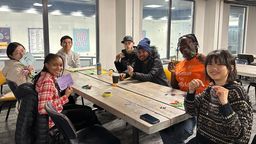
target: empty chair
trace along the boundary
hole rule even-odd
[[[45,108],[48,114],[52,119],[56,126],[67,141],[72,144],[118,144],[120,143],[119,139],[114,136],[107,130],[103,127],[99,125],[96,124],[91,126],[92,127],[88,127],[78,130],[80,131],[76,131],[73,125],[69,119],[64,114],[60,113],[57,112],[54,107],[53,107],[51,102],[47,102],[47,103],[45,106]]]

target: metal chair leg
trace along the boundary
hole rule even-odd
[[[6,117],[5,121],[7,122],[10,111],[12,104],[11,102],[9,105],[9,106]]]
[[[84,105],[84,101],[82,96],[81,95],[82,105]]]

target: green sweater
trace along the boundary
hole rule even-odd
[[[250,138],[251,133],[253,116],[251,103],[248,95],[243,87],[234,83],[224,85],[225,88],[229,90],[228,99],[228,103],[224,105],[221,105],[216,97],[211,97],[212,93],[211,91],[211,87],[208,87],[204,92],[199,95],[195,96],[195,94],[187,94],[185,101],[185,106],[186,112],[193,116],[197,116],[197,134],[196,138],[198,142],[203,143],[216,143],[220,144],[233,143],[237,143],[241,144],[248,143]]]

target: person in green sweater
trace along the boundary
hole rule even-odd
[[[224,144],[228,143],[247,144],[249,141],[251,133],[253,116],[251,103],[248,95],[243,87],[235,82],[237,72],[234,57],[226,50],[215,50],[207,55],[205,65],[206,75],[209,79],[211,83],[201,94],[195,95],[196,89],[201,86],[204,86],[201,80],[197,79],[193,79],[189,84],[189,89],[184,103],[186,112],[191,115],[197,117],[197,132],[196,137],[193,138],[187,143],[192,144],[207,144],[205,143],[214,144]]]

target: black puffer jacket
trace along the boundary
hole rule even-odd
[[[162,63],[160,59],[160,57],[155,47],[151,47],[151,53],[147,60],[145,61],[141,61],[136,57],[135,63],[133,69],[134,67],[134,73],[132,77],[133,78],[142,81],[150,81],[161,85],[168,86],[167,78],[166,77],[164,72]]]
[[[48,115],[39,115],[38,110],[38,97],[33,85],[33,84],[28,83],[24,83],[17,88],[16,93],[20,98],[21,96],[21,102],[20,109],[17,120],[16,127],[15,138],[16,144],[48,144],[49,140],[48,139],[48,130],[49,132],[48,123]]]
[[[133,66],[137,57],[136,52],[136,47],[134,47],[134,51],[132,53],[128,54],[124,48],[122,51],[123,55],[124,53],[124,58],[120,59],[122,60],[117,62],[115,61],[114,63],[116,68],[119,73],[123,72],[127,69],[127,65],[131,65]]]

